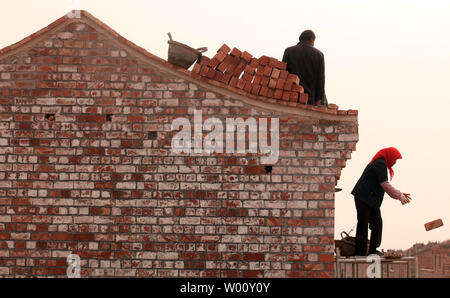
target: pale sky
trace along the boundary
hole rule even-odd
[[[276,1],[260,0],[253,1],[233,0],[222,1],[210,0],[84,0],[79,1],[59,0],[22,0],[2,1],[0,48],[10,45],[48,25],[75,7],[86,10],[128,39],[159,57],[167,59],[167,32],[171,32],[174,39],[196,48],[208,46],[207,56],[211,57],[223,43],[247,51],[257,57],[267,55],[281,59],[285,48],[296,43],[302,30],[311,29],[317,34],[316,47],[324,53],[326,65],[326,91],[330,103],[335,103],[342,109],[359,109],[360,140],[337,185],[344,190],[336,195],[336,238],[342,230],[348,231],[356,225],[356,213],[351,190],[367,164],[379,149],[392,146],[398,147],[404,158],[393,167],[396,174],[392,184],[402,191],[412,193],[413,203],[404,206],[386,195],[382,206],[383,226],[382,249],[407,248],[417,242],[442,241],[450,238],[450,192],[447,188],[450,168],[450,115],[450,17],[450,0],[380,0],[376,1],[348,0],[280,0]],[[429,232],[424,231],[424,223],[441,218],[445,226]]]

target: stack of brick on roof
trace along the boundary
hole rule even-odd
[[[307,104],[308,99],[308,95],[300,84],[300,80],[298,76],[290,73],[286,70],[286,62],[281,62],[274,58],[263,56],[258,59],[254,57],[246,51],[242,52],[235,47],[232,51],[225,43],[217,52],[217,54],[211,59],[205,56],[199,58],[192,71],[201,76],[221,82],[235,88],[241,89],[252,94],[284,101],[298,102],[302,104]]]

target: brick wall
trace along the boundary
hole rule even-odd
[[[191,277],[334,277],[334,187],[358,140],[357,112],[335,111],[330,113],[280,104],[270,100],[262,101],[209,83],[174,67],[132,44],[84,11],[80,19],[62,18],[24,41],[0,51],[0,276],[66,276],[66,258],[70,253],[81,256],[81,276]],[[216,154],[176,155],[171,152],[171,122],[180,116],[192,119],[194,109],[202,110],[204,119],[213,116],[224,121],[226,117],[280,118],[280,159],[269,174],[257,154]]]

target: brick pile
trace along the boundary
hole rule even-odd
[[[236,48],[231,49],[225,43],[212,59],[205,56],[201,56],[193,68],[192,72],[204,77],[217,81],[252,94],[279,100],[294,102],[303,104],[307,104],[308,100],[308,94],[304,93],[304,89],[300,84],[300,80],[297,75],[289,73],[286,69],[286,63],[271,57],[263,56],[258,59],[253,57],[251,54],[245,51],[243,52]]]

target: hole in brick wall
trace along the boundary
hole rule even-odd
[[[37,249],[42,250],[46,249],[47,247],[47,242],[43,241],[38,241],[36,244]]]
[[[106,120],[109,122],[113,121],[112,120],[112,116],[114,115],[110,114],[107,114],[106,116]]]
[[[55,121],[55,114],[46,114],[45,116],[46,120],[51,121]]]
[[[151,131],[153,132],[149,132],[148,135],[148,139],[152,140],[156,140],[158,136],[157,132],[155,131]]]
[[[265,169],[266,173],[272,173],[273,169],[273,166],[266,166]]]

